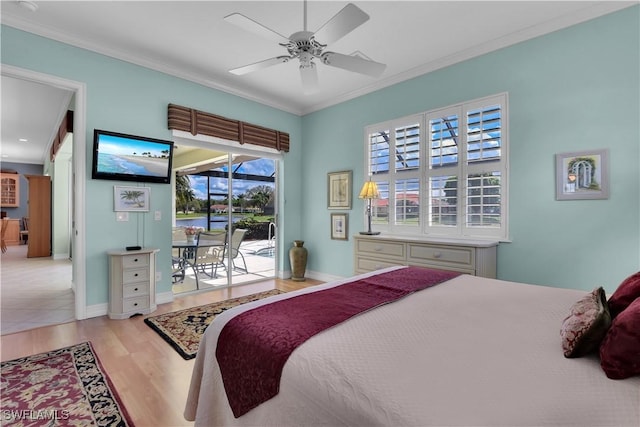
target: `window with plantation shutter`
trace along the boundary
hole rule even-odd
[[[463,103],[367,127],[365,132],[368,174],[384,191],[374,204],[372,225],[376,230],[394,233],[413,232],[419,231],[426,235],[450,237],[508,239],[507,192],[508,145],[507,132],[507,93]]]
[[[422,118],[420,115],[379,125],[371,128],[367,135],[367,146],[368,172],[372,179],[377,182],[380,194],[380,198],[372,202],[372,226],[374,225],[396,229],[411,229],[416,230],[420,224],[420,184],[422,157],[422,151],[421,124]]]

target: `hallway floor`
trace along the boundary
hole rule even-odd
[[[0,335],[4,335],[43,326],[70,322],[75,320],[75,303],[74,294],[71,288],[72,278],[72,264],[70,260],[54,260],[50,257],[34,258],[27,258],[27,244],[26,245],[8,246],[7,252],[1,255],[0,282]]]

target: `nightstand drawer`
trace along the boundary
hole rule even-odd
[[[142,283],[123,285],[123,298],[128,298],[140,296],[144,296],[149,294],[149,285],[147,281]]]
[[[437,245],[415,244],[409,243],[408,248],[408,259],[409,264],[435,264],[445,266],[454,266],[458,268],[468,268],[472,270],[475,268],[475,253],[473,248],[463,247],[456,247]]]
[[[123,278],[123,284],[139,282],[149,282],[149,269],[142,268],[140,269],[134,269],[126,270],[122,272]]]
[[[149,254],[133,254],[131,255],[127,255],[122,257],[122,263],[123,269],[139,267],[149,267]]]
[[[397,242],[365,240],[356,240],[357,247],[356,250],[359,253],[365,253],[386,258],[393,257],[400,259],[404,259],[405,255],[405,246],[402,242]],[[394,266],[399,264],[390,264]]]
[[[149,309],[149,298],[144,296],[140,297],[137,297],[123,300],[123,312],[135,312],[139,310]]]
[[[379,260],[371,258],[366,257],[366,258],[361,257],[357,257],[355,269],[362,272],[367,271],[372,271],[393,266],[406,265],[406,264],[400,261],[395,262],[390,260]]]

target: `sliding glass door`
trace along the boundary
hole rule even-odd
[[[276,227],[275,223],[276,191],[276,160],[254,155],[229,153],[214,158],[190,172],[188,167],[181,173],[186,176],[193,196],[192,209],[187,208],[187,213],[176,217],[176,227],[191,226],[199,227],[207,233],[222,235],[220,240],[225,244],[216,249],[219,259],[211,264],[190,270],[187,264],[187,272],[181,282],[174,284],[174,293],[224,287],[253,282],[275,277],[276,255]],[[176,202],[178,214],[181,209]]]

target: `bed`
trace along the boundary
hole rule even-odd
[[[283,367],[277,394],[240,416],[234,416],[222,380],[221,370],[216,358],[218,339],[226,324],[249,310],[281,300],[336,287],[347,283],[401,270],[405,267],[393,267],[280,295],[242,305],[219,315],[205,332],[196,358],[184,415],[198,426],[375,426],[640,426],[640,376],[614,381],[603,374],[597,354],[576,358],[564,358],[558,330],[568,311],[587,292],[503,281],[462,274],[436,285],[366,311],[313,336],[293,351]]]

